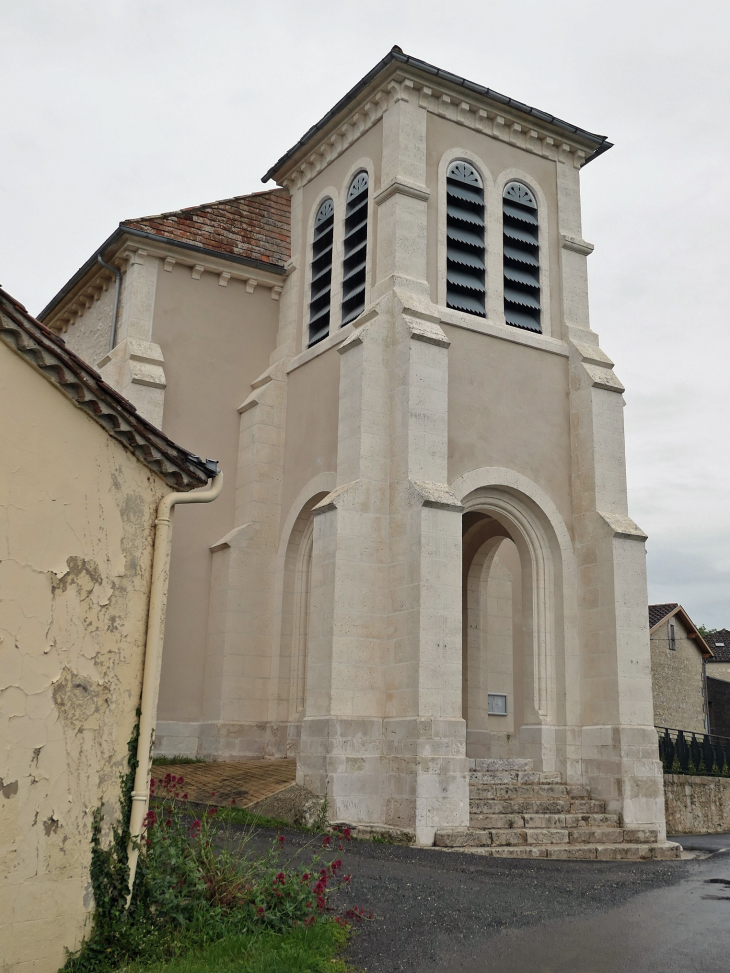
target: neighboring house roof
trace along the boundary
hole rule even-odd
[[[49,317],[62,301],[91,270],[98,271],[98,255],[108,259],[107,251],[126,235],[154,241],[167,241],[198,254],[217,256],[279,275],[286,275],[285,265],[291,254],[290,196],[286,189],[275,189],[217,201],[157,215],[123,221],[41,311],[37,317],[42,321]]]
[[[0,338],[51,382],[77,406],[83,410],[112,436],[173,488],[186,491],[203,486],[217,473],[217,462],[203,460],[171,441],[158,429],[138,414],[135,406],[103,381],[97,372],[65,346],[64,342],[49,329],[30,315],[22,304],[0,288]]]
[[[720,629],[706,636],[705,640],[709,646],[713,654],[712,662],[730,662],[730,630],[726,629]]]
[[[277,189],[217,201],[157,215],[122,221],[120,226],[140,230],[168,239],[196,245],[212,251],[244,257],[283,268],[291,254],[290,196],[286,190]]]
[[[711,659],[713,652],[682,606],[677,603],[648,605],[650,635],[661,625],[674,616],[679,617],[687,631],[688,637],[696,641],[697,647],[704,658]]]
[[[680,607],[677,603],[648,605],[650,630],[653,630],[665,617]]]
[[[370,71],[290,149],[261,177],[264,183],[275,176],[277,172],[313,138],[317,135],[370,84],[394,62],[406,65],[427,75],[450,83],[470,92],[483,96],[523,114],[530,116],[568,134],[577,136],[592,145],[593,151],[586,160],[585,164],[613,146],[606,136],[597,135],[540,110],[536,109],[500,93],[406,54],[395,45],[388,54]]]

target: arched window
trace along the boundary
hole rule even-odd
[[[540,279],[537,205],[533,193],[520,182],[509,182],[503,191],[504,300],[505,317],[507,324],[536,332],[541,332]]]
[[[448,168],[446,185],[447,195],[447,307],[485,317],[485,230],[483,181],[476,170],[466,162],[457,161]]]
[[[332,198],[324,199],[320,206],[315,219],[312,250],[309,335],[308,345],[312,346],[329,334],[330,320],[333,239],[334,213],[334,206]]]
[[[344,247],[342,309],[342,327],[362,314],[365,306],[367,247],[368,198],[369,180],[367,172],[361,171],[354,178],[350,185],[346,199]]]

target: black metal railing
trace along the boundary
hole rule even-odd
[[[712,735],[661,727],[657,727],[660,757],[665,774],[681,774],[701,776],[713,776],[730,777],[730,739]]]

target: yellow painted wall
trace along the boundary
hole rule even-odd
[[[64,960],[64,947],[74,948],[81,940],[93,901],[89,878],[92,811],[103,804],[107,823],[118,813],[119,774],[126,769],[126,753],[140,697],[156,507],[170,488],[8,346],[0,341],[0,690],[0,967],[4,972],[54,973]]]

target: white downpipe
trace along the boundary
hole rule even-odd
[[[130,897],[133,886],[138,854],[137,844],[143,830],[143,823],[148,807],[150,763],[157,709],[165,611],[168,585],[172,510],[175,505],[186,503],[206,503],[214,500],[220,495],[223,483],[223,473],[218,473],[207,491],[169,494],[161,499],[155,523],[155,535],[143,677],[137,758],[138,764],[135,775],[130,822],[130,843],[128,849],[129,879]]]

